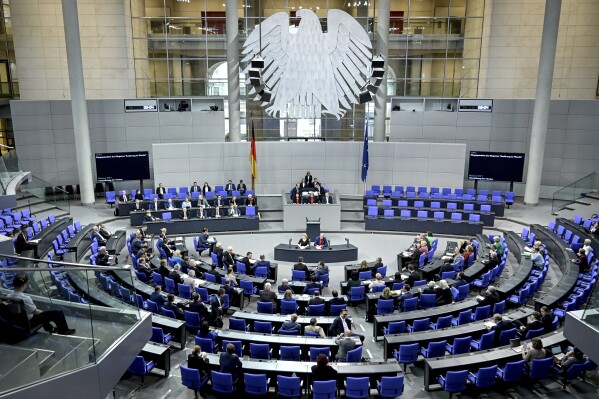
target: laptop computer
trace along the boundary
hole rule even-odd
[[[518,338],[514,339],[510,339],[510,347],[513,348],[521,347],[521,340]]]

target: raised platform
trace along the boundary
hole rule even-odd
[[[320,219],[320,225],[321,231],[339,231],[341,228],[341,206],[338,193],[331,193],[334,203],[332,204],[292,204],[288,193],[283,192],[282,195],[284,226],[284,231],[305,231],[306,227],[306,219],[312,220],[316,220]],[[314,237],[310,237],[312,240]]]
[[[298,249],[295,245],[279,244],[274,248],[274,259],[279,261],[296,262],[299,257],[303,257],[305,263],[316,263],[320,261],[327,263],[354,261],[358,259],[358,248],[350,244],[338,245],[334,245],[328,248],[319,250],[312,247],[308,249]]]
[[[160,234],[161,228],[167,228],[169,234],[199,234],[204,228],[208,228],[212,232],[237,231],[255,231],[259,230],[259,222],[258,218],[243,218],[245,217],[233,218],[225,217],[223,218],[201,219],[194,218],[185,220],[181,219],[177,220],[161,220],[143,223],[148,227],[147,233],[152,234]]]

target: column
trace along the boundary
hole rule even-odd
[[[62,6],[69,77],[76,155],[81,196],[81,204],[89,206],[93,205],[95,201],[92,173],[90,137],[87,106],[85,92],[79,25],[78,17],[77,0],[62,0]]]
[[[387,97],[386,93],[387,85],[387,72],[388,54],[389,32],[390,0],[380,0],[378,6],[377,24],[376,45],[376,54],[381,54],[386,61],[384,76],[375,97],[374,132],[373,138],[375,142],[382,142],[385,140],[386,114],[386,107]]]
[[[524,204],[533,206],[538,204],[544,156],[551,95],[554,66],[562,0],[546,0],[543,29],[535,100],[528,161],[527,178],[525,189]]]
[[[229,123],[229,142],[240,142],[240,98],[239,75],[239,58],[238,11],[238,4],[237,0],[226,0],[226,27],[227,49],[227,73],[228,95]]]

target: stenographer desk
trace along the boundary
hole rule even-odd
[[[522,360],[522,356],[521,352],[517,352],[508,346],[504,346],[493,350],[474,352],[467,354],[437,358],[425,359],[424,387],[428,392],[432,384],[437,384],[437,377],[443,375],[448,371],[468,370],[474,372],[481,368],[496,365],[503,367],[507,362],[512,362]],[[567,342],[562,332],[553,332],[540,337],[545,348],[560,344],[563,350]]]
[[[461,235],[474,235],[482,233],[483,227],[483,222],[458,221],[447,219],[421,218],[412,217],[408,218],[394,217],[381,217],[373,218],[365,216],[365,230],[413,232],[430,231],[436,234]]]
[[[200,218],[182,219],[158,220],[147,222],[143,222],[143,225],[147,226],[147,233],[152,234],[159,235],[162,228],[167,228],[169,234],[199,234],[204,228],[208,228],[212,232],[235,231],[255,231],[259,230],[259,220],[257,217],[247,218],[242,216],[236,218],[230,217],[212,218],[198,219]],[[160,214],[163,212],[155,212]]]
[[[274,259],[280,261],[297,262],[299,257],[303,257],[305,263],[316,263],[320,261],[327,263],[354,261],[358,259],[358,248],[350,244],[334,245],[318,250],[312,246],[307,249],[298,249],[295,244],[278,244],[274,250]]]

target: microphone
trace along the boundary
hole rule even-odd
[[[291,244],[292,240],[290,237],[289,242],[288,246],[289,244],[289,248],[291,248]]]
[[[349,239],[347,238],[345,238],[347,248],[348,246],[349,248]]]

